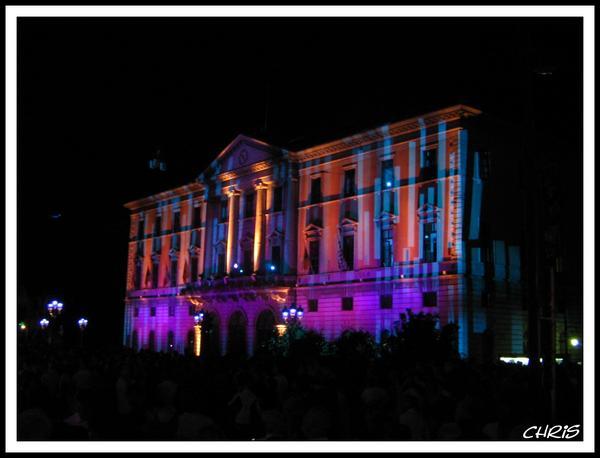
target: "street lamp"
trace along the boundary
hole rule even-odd
[[[294,303],[289,307],[284,307],[281,312],[283,321],[287,324],[290,323],[296,323],[302,320],[303,316],[304,316],[304,312],[302,307],[297,307]]]
[[[55,314],[59,315],[61,314],[63,309],[63,305],[62,303],[55,300],[52,301],[47,304],[47,310],[52,318]]]
[[[195,321],[194,330],[194,355],[199,358],[201,351],[201,333],[202,327],[201,325],[204,319],[205,315],[203,311],[198,311],[194,316],[194,323]]]
[[[39,321],[39,324],[42,329],[46,329],[47,328],[49,324],[49,320],[45,318],[44,318]]]
[[[578,338],[571,338],[570,341],[571,346],[574,347],[579,347],[581,343]]]
[[[77,322],[81,331],[85,330],[86,326],[87,328],[88,320],[84,318],[80,318]]]
[[[18,325],[20,330],[23,331],[23,332],[27,330],[27,326],[25,322],[21,321]]]

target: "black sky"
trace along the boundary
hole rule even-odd
[[[123,203],[191,180],[240,132],[284,146],[308,145],[456,103],[469,103],[497,117],[520,123],[532,71],[543,66],[554,66],[552,89],[536,109],[546,112],[547,123],[540,127],[550,133],[562,129],[561,142],[570,146],[580,165],[581,71],[582,21],[573,19],[209,19],[20,19],[18,27],[18,258],[19,292],[24,304],[40,309],[47,297],[61,296],[74,318],[83,313],[115,343],[119,337],[124,297],[129,218]],[[169,171],[160,178],[148,175],[147,162],[159,147],[166,159]]]

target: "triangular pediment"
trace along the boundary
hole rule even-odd
[[[417,210],[417,215],[418,215],[420,219],[428,219],[437,218],[437,216],[439,212],[439,208],[429,203],[426,203]]]
[[[211,164],[217,175],[236,170],[258,163],[271,160],[281,155],[282,151],[278,148],[261,141],[242,135],[238,135],[217,157]]]
[[[322,231],[323,229],[323,228],[319,226],[312,223],[311,223],[306,226],[304,231],[306,232],[317,231]]]

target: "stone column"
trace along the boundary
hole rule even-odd
[[[260,179],[255,183],[256,197],[256,206],[254,240],[254,249],[253,258],[254,264],[254,272],[258,272],[260,270],[264,257],[264,242],[263,240],[264,236],[263,232],[264,224],[264,217],[266,194],[267,187]]]
[[[285,188],[285,228],[283,252],[283,274],[294,274],[297,269],[297,259],[298,247],[296,243],[299,229],[298,226],[298,211],[297,207],[298,203],[298,189],[299,183],[298,178],[291,168]]]
[[[237,209],[240,192],[232,188],[228,194],[228,227],[226,259],[226,270],[227,274],[230,274],[232,267],[233,261],[236,257],[237,246],[236,237]]]

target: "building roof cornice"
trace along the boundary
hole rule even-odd
[[[198,182],[193,182],[176,188],[165,191],[140,199],[128,202],[123,206],[133,211],[156,204],[163,201],[188,195],[192,193],[202,192],[205,188],[203,184]]]
[[[308,161],[372,143],[378,141],[416,131],[424,127],[426,128],[434,125],[440,122],[447,122],[479,115],[481,111],[475,108],[464,105],[457,105],[387,125],[370,130],[295,152],[290,154],[292,158],[300,162]]]

